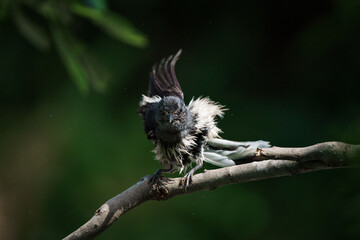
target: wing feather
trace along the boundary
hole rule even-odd
[[[155,96],[151,98],[148,97],[143,95],[143,98],[140,104],[139,112],[142,117],[144,121],[144,129],[148,139],[152,140],[156,140],[156,122],[155,118],[156,110],[158,107],[161,98],[157,96]]]

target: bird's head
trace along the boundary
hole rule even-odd
[[[160,128],[170,131],[179,132],[185,129],[187,124],[188,116],[188,111],[183,100],[177,97],[171,96],[167,96],[162,99],[159,103],[159,107],[157,112],[155,116],[156,121]]]

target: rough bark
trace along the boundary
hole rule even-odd
[[[263,149],[257,149],[254,154],[253,162],[230,167],[211,170],[204,170],[204,172],[194,175],[193,181],[185,191],[184,187],[180,185],[181,178],[163,178],[160,184],[151,185],[148,181],[149,176],[144,177],[137,183],[128,189],[104,203],[95,213],[91,219],[64,239],[68,240],[73,239],[92,239],[98,235],[107,228],[121,216],[133,208],[149,200],[164,200],[176,196],[200,191],[213,190],[221,186],[237,183],[256,181],[271,178],[285,176],[293,176],[299,174],[320,170],[358,166],[360,155],[360,145],[352,145],[339,142],[326,142],[302,148],[285,148],[275,147]]]

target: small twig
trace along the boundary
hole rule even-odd
[[[354,161],[360,159],[360,145],[352,145],[339,142],[326,142],[303,148],[282,148],[276,147],[265,149],[258,149],[255,154],[253,162],[236,166],[207,171],[193,176],[193,183],[185,190],[179,183],[182,178],[164,178],[161,184],[151,186],[148,182],[148,176],[144,178],[134,185],[120,194],[109,200],[98,209],[90,220],[78,229],[64,239],[68,240],[73,239],[92,239],[98,235],[107,228],[121,216],[133,208],[148,200],[165,200],[175,196],[187,194],[194,192],[216,189],[221,186],[237,183],[256,181],[271,178],[285,176],[290,176],[313,171],[328,169],[350,167],[354,167],[359,164]]]

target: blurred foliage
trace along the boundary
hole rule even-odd
[[[152,64],[182,48],[183,53],[177,65],[177,74],[188,102],[192,96],[209,96],[230,109],[219,123],[224,138],[238,140],[267,140],[278,146],[304,146],[320,142],[335,140],[356,144],[360,144],[360,103],[359,84],[360,26],[360,1],[346,0],[293,2],[289,1],[109,1],[1,0],[0,5],[0,82],[0,239],[61,239],[89,219],[103,202],[131,186],[143,176],[153,173],[160,166],[153,158],[151,142],[146,140],[140,117],[136,113],[141,94],[147,91],[148,74]],[[179,197],[163,202],[148,202],[127,213],[98,238],[107,239],[237,239],[360,239],[360,176],[359,169],[341,169],[332,171],[317,172],[291,177],[227,186],[214,191],[197,193]]]
[[[76,84],[82,93],[88,93],[90,86],[96,91],[100,92],[104,92],[110,79],[110,74],[107,69],[94,58],[85,42],[77,37],[76,31],[85,26],[76,26],[78,21],[78,17],[84,18],[92,22],[113,38],[135,47],[142,48],[148,46],[148,40],[146,36],[138,30],[125,18],[118,14],[108,10],[106,0],[85,0],[80,3],[76,0],[62,1],[18,0],[20,1],[3,1],[0,16],[10,15],[22,36],[40,51],[48,51],[52,41],[58,51],[62,61],[70,76]]]

